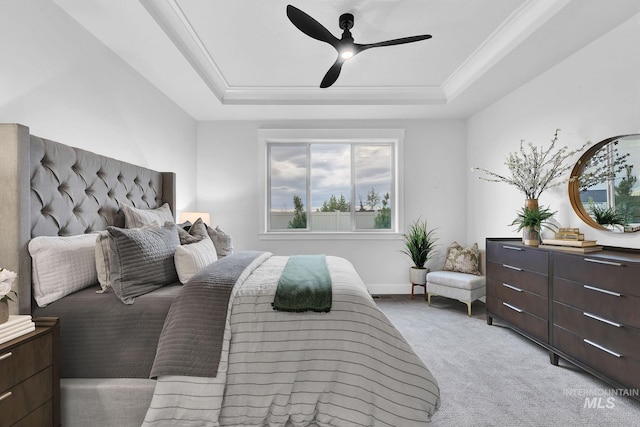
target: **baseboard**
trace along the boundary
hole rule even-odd
[[[407,283],[408,284],[366,284],[367,288],[372,295],[394,294],[398,295],[407,294],[407,295],[411,293],[411,285]],[[415,290],[415,294],[422,294],[424,289],[423,287],[416,286]]]

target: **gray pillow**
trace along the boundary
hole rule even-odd
[[[207,231],[210,237],[214,244],[217,254],[217,258],[222,258],[233,253],[233,249],[232,238],[227,234],[218,226],[214,229],[210,227],[206,226]]]
[[[140,209],[127,205],[122,205],[121,209],[125,218],[125,228],[135,228],[154,224],[161,225],[168,221],[169,222],[175,223],[174,217],[167,202],[160,207],[155,209]]]
[[[200,217],[189,227],[188,231],[183,228],[178,227],[178,231],[181,245],[189,244],[198,242],[206,238],[209,238],[205,224]]]
[[[175,248],[180,244],[176,224],[165,224],[165,226],[148,226],[130,229],[124,229],[111,226],[107,228],[109,235],[109,264],[110,268],[109,277],[113,289],[117,296],[126,304],[132,304],[135,298],[178,280],[174,262]]]

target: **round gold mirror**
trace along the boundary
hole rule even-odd
[[[618,232],[631,232],[640,231],[640,182],[638,175],[640,168],[640,134],[630,134],[608,138],[594,145],[584,153],[573,168],[569,185],[569,194],[571,205],[578,216],[587,224],[597,229]]]

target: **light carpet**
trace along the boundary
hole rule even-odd
[[[473,318],[466,315],[466,305],[457,301],[434,296],[429,307],[420,294],[413,301],[407,296],[381,296],[376,301],[381,309],[406,338],[434,375],[440,384],[442,404],[432,421],[435,426],[640,426],[640,402],[630,397],[612,394],[612,387],[561,358],[559,367],[550,364],[548,351],[494,320],[492,327],[486,324],[484,303],[473,302]]]

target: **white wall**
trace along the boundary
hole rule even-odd
[[[195,207],[196,189],[194,161],[196,146],[196,125],[195,121],[67,15],[52,2],[45,0],[3,0],[0,9],[0,123],[18,123],[28,126],[33,134],[161,171],[173,171],[177,173],[178,185],[178,209]]]
[[[198,210],[211,212],[213,226],[217,224],[234,238],[234,248],[268,250],[279,255],[302,253],[323,253],[345,257],[353,263],[363,279],[372,291],[409,293],[408,271],[411,264],[408,258],[399,252],[402,247],[402,240],[259,240],[259,215],[262,209],[259,205],[258,146],[258,129],[284,129],[288,128],[331,129],[346,128],[405,129],[404,158],[405,208],[405,223],[409,223],[421,216],[431,228],[437,228],[440,256],[427,266],[442,266],[445,249],[454,240],[465,243],[466,201],[465,197],[466,173],[465,150],[466,130],[464,121],[334,121],[285,122],[224,121],[202,122],[198,124]]]
[[[468,185],[468,240],[482,241],[487,237],[519,237],[508,224],[515,218],[516,212],[524,203],[524,196],[506,184],[478,180],[479,174],[468,170],[477,165],[499,173],[508,173],[504,162],[508,153],[518,151],[520,139],[539,145],[548,145],[556,128],[561,128],[559,143],[574,149],[586,141],[596,143],[610,136],[640,132],[640,58],[638,47],[640,36],[640,14],[636,16],[522,87],[472,117],[468,121],[467,181]],[[544,192],[539,200],[541,204],[558,211],[556,218],[563,227],[579,227],[588,239],[597,239],[600,244],[640,248],[640,233],[621,234],[599,231],[589,227],[575,215],[568,199],[566,184]]]

